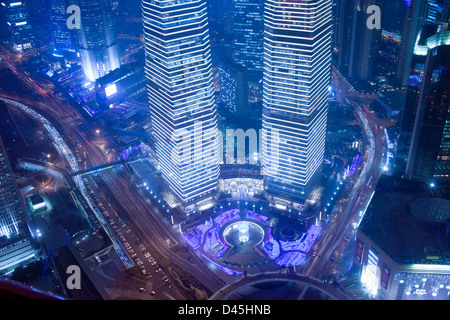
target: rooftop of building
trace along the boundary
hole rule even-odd
[[[383,176],[377,186],[373,197],[358,230],[368,236],[394,260],[400,263],[432,263],[441,264],[450,261],[450,238],[446,232],[446,218],[442,218],[442,204],[449,207],[447,202],[450,198],[450,187],[431,188],[428,184],[411,181],[395,179],[389,176]]]
[[[31,202],[32,205],[37,205],[45,202],[45,201],[42,196],[38,194],[35,194],[29,197],[29,198]]]

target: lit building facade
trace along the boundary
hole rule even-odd
[[[26,219],[26,210],[25,205],[14,179],[14,175],[3,142],[0,137],[0,272],[4,272],[22,262],[34,257],[34,250],[30,241],[31,238]]]
[[[199,200],[203,200],[216,192],[218,187],[219,165],[220,154],[219,149],[219,135],[214,91],[207,12],[207,8],[204,0],[144,1],[143,6],[144,28],[146,55],[146,75],[153,130],[154,146],[158,162],[163,177],[170,189],[187,209]]]
[[[408,179],[430,182],[435,178],[442,178],[447,179],[450,175],[450,103],[449,97],[450,89],[450,31],[442,31],[432,34],[430,30],[436,30],[437,26],[430,25],[423,28],[415,50],[409,81],[397,152],[396,169],[398,175]],[[425,45],[420,45],[422,41]]]
[[[238,63],[246,67],[250,74],[262,74],[263,64],[264,25],[263,19],[264,15],[264,1],[258,0],[232,0],[233,5],[234,40],[234,60]]]
[[[69,4],[79,5],[81,15],[81,28],[75,29],[77,49],[80,56],[82,66],[84,73],[86,79],[92,82],[99,78],[120,67],[120,61],[117,41],[114,28],[115,19],[112,11],[111,2],[108,0],[69,0]]]
[[[50,23],[50,27],[51,33],[54,49],[61,50],[75,51],[75,38],[73,30],[67,29],[67,22],[68,14],[66,13],[67,9],[67,0],[51,0],[48,6],[48,16]]]
[[[408,85],[409,72],[411,66],[414,49],[418,35],[425,22],[425,15],[427,8],[427,0],[413,0],[407,3],[407,4],[402,33],[402,41],[400,45],[400,49],[396,72],[397,81],[400,86],[405,87]]]
[[[26,1],[21,1],[9,0],[0,2],[5,9],[5,17],[6,23],[8,27],[11,39],[14,49],[21,51],[28,50],[34,48],[35,44],[35,37],[30,22],[29,9]]]
[[[268,194],[277,197],[299,201],[305,201],[318,182],[324,155],[327,117],[328,98],[331,70],[331,27],[332,0],[289,1],[267,0],[265,7],[265,17],[263,95],[262,138],[262,171],[265,176]]]
[[[247,70],[241,65],[227,61],[219,64],[218,68],[219,80],[219,100],[225,109],[232,114],[243,117],[249,117],[248,100],[248,87]]]

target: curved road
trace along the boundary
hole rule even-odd
[[[350,297],[337,288],[315,278],[306,275],[287,272],[271,272],[269,273],[265,273],[245,276],[227,285],[210,297],[210,300],[224,300],[231,294],[237,290],[246,286],[263,282],[275,280],[287,281],[291,281],[303,284],[317,289],[327,294],[332,298],[336,300],[351,300]]]

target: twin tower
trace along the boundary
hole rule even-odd
[[[318,182],[324,156],[327,118],[328,92],[331,70],[331,42],[332,0],[265,0],[264,24],[263,98],[261,168],[265,181],[268,195],[303,203]],[[146,57],[146,71],[148,94],[151,112],[155,150],[164,180],[186,207],[217,191],[220,170],[220,139],[214,94],[213,79],[207,8],[205,0],[143,0],[143,10]]]

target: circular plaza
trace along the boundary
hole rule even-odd
[[[292,226],[288,226],[276,218],[260,213],[256,213],[245,208],[224,211],[184,231],[183,238],[197,253],[207,259],[216,267],[230,275],[242,274],[245,269],[259,268],[254,271],[272,270],[281,266],[300,266],[305,262],[307,254],[320,234],[321,228],[315,225],[308,226],[307,228],[294,230]]]

